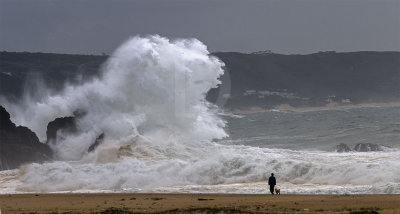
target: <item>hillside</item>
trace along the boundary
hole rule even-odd
[[[226,71],[222,79],[223,85],[209,92],[207,99],[229,109],[245,109],[251,107],[271,108],[283,104],[289,104],[293,106],[322,106],[332,102],[347,104],[356,104],[374,102],[385,102],[400,101],[400,52],[355,52],[347,53],[323,52],[306,55],[285,55],[270,53],[249,54],[225,52],[212,53],[226,64]],[[106,60],[108,56],[30,53],[0,52],[0,94],[10,99],[18,99],[25,93],[35,94],[39,88],[38,82],[56,91],[61,89],[66,82],[78,84],[96,76],[102,63]]]
[[[346,104],[355,104],[373,102],[399,101],[400,97],[400,52],[361,52],[345,53],[323,52],[307,55],[254,54],[228,53],[215,53],[214,55],[221,59],[226,65],[226,69],[231,78],[221,77],[226,80],[230,79],[231,89],[230,98],[225,105],[231,108],[245,108],[251,106],[270,107],[282,104],[289,104],[293,106],[318,106],[325,105],[330,102],[336,102]],[[218,89],[210,93],[209,98],[215,99]]]
[[[19,53],[11,52],[0,52],[0,94],[10,99],[18,99],[25,93],[35,94],[40,86],[45,86],[56,91],[62,89],[65,83],[73,83],[78,84],[97,75],[102,62],[106,60],[108,56],[82,55],[59,54],[39,53],[33,53],[23,52]]]

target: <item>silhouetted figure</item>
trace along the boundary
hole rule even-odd
[[[276,184],[276,178],[274,177],[274,173],[271,173],[271,176],[269,178],[268,183],[270,186],[270,190],[271,194],[274,194],[274,188]]]

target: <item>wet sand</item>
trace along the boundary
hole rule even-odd
[[[0,204],[1,214],[10,213],[352,213],[356,214],[365,213],[400,213],[400,195],[274,195],[252,194],[143,194],[98,193],[94,194],[12,194],[0,195]]]

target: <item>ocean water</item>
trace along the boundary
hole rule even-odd
[[[367,143],[380,144],[389,147],[396,148],[400,147],[400,107],[361,107],[347,109],[343,108],[328,110],[296,112],[292,111],[274,110],[267,112],[254,113],[243,116],[237,116],[225,117],[228,122],[227,131],[230,137],[219,142],[223,143],[237,145],[244,145],[271,148],[298,150],[319,151],[336,151],[336,146],[343,142],[352,148],[358,143]]]
[[[59,94],[46,93],[14,103],[6,102],[2,103],[10,112],[12,120],[33,130],[43,142],[46,138],[46,125],[55,118],[71,115],[77,109],[85,111],[85,115],[77,119],[79,132],[74,134],[60,133],[59,141],[51,146],[55,154],[54,161],[41,164],[28,164],[14,170],[0,171],[0,193],[43,192],[145,192],[268,193],[267,179],[270,173],[275,173],[281,193],[308,194],[400,193],[400,107],[377,107],[301,112],[281,111],[277,110],[243,115],[221,114],[221,110],[204,99],[209,88],[216,87],[220,82],[218,78],[223,74],[223,63],[215,57],[211,57],[205,45],[195,39],[170,40],[159,36],[132,37],[118,48],[103,67],[101,77],[80,85],[69,85]],[[352,147],[358,143],[375,143],[385,145],[385,151],[336,153],[335,146],[343,142]],[[104,140],[93,152],[86,152],[96,138],[104,132]]]

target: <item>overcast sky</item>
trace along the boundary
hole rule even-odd
[[[331,50],[340,51],[400,51],[400,0],[276,0],[272,1],[238,0],[139,0],[0,0],[0,50],[17,51],[94,54],[109,53],[130,36],[138,35],[157,34],[171,38],[182,38],[195,37],[207,45],[210,51],[228,51],[251,52],[261,50],[272,50],[273,52],[289,54],[296,53],[308,53]]]

